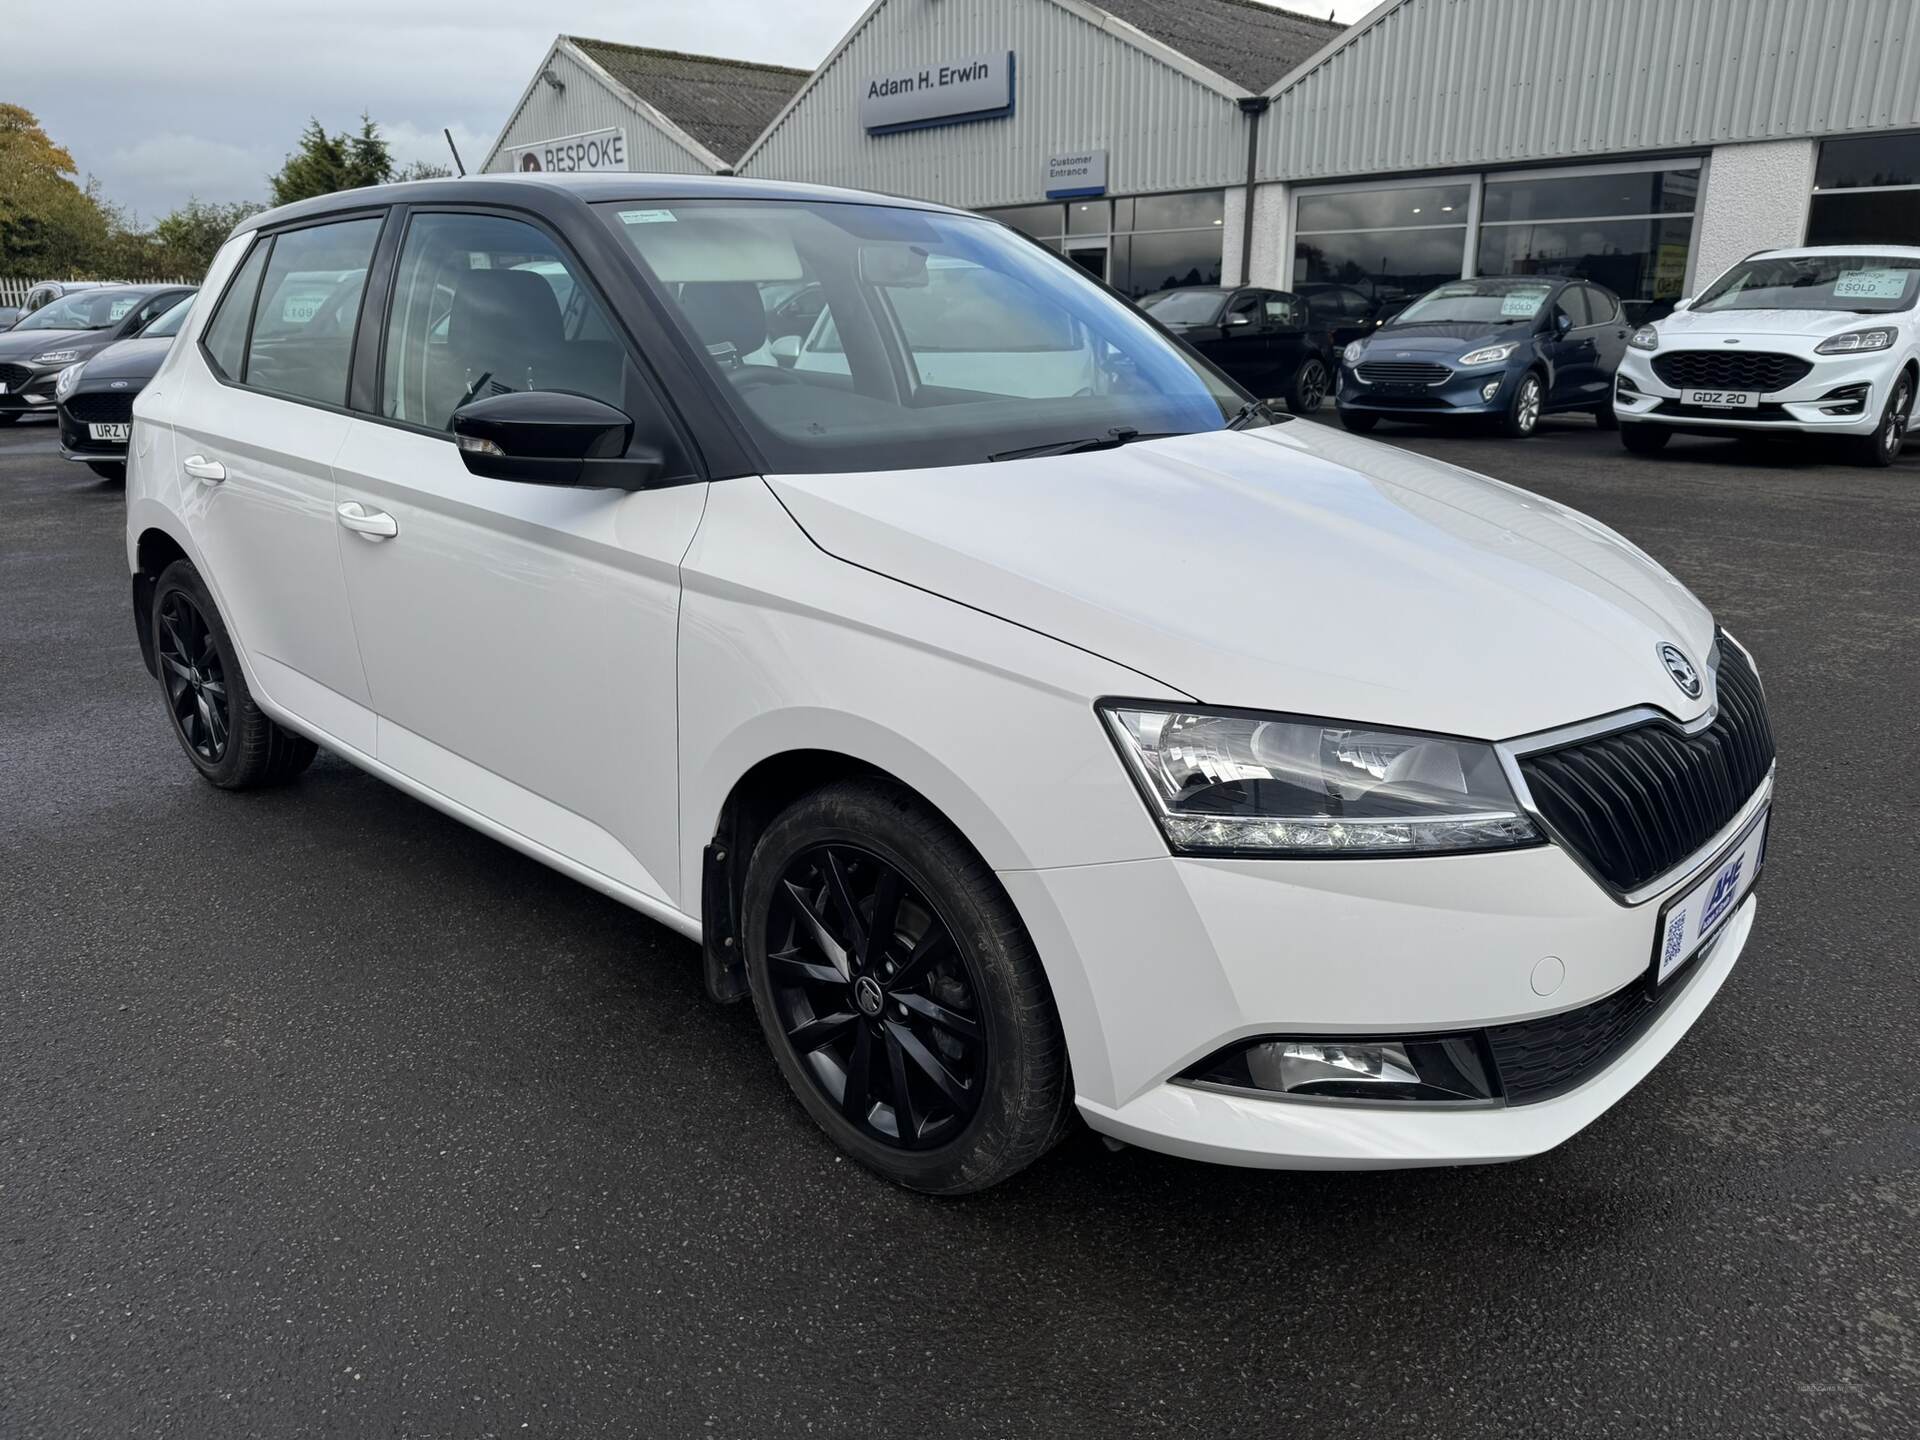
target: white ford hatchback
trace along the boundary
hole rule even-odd
[[[817,1123],[860,1161],[908,1186],[948,1193],[990,1185],[1043,1154],[1076,1112],[1107,1136],[1203,1159],[1287,1168],[1502,1161],[1563,1142],[1640,1081],[1701,1014],[1747,943],[1767,831],[1774,748],[1753,660],[1669,574],[1621,537],[1551,501],[1380,445],[1269,415],[1147,318],[1032,242],[969,214],[856,194],[715,178],[484,177],[355,191],[255,217],[222,248],[182,339],[136,405],[126,533],[141,644],[189,761],[228,789],[289,781],[321,746],[700,942],[716,999],[751,998],[782,1074]],[[804,369],[768,340],[768,305],[816,285],[844,364]]]

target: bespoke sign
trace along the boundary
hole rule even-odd
[[[512,167],[515,171],[565,173],[628,170],[625,130],[615,128],[561,137],[511,149]]]
[[[859,115],[862,126],[871,135],[1000,117],[1013,112],[1014,52],[943,59],[921,68],[868,77],[861,84]]]
[[[1051,199],[1062,199],[1105,194],[1107,189],[1107,150],[1097,149],[1052,156],[1046,163],[1044,194]]]

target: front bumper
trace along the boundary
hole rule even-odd
[[[52,414],[56,407],[54,388],[61,365],[43,371],[19,365],[5,367],[10,372],[5,383],[5,393],[0,395],[0,412]]]
[[[1178,1077],[1224,1046],[1260,1035],[1383,1036],[1479,1030],[1573,1012],[1645,985],[1661,906],[1720,859],[1722,850],[1772,798],[1768,780],[1710,846],[1643,903],[1626,905],[1604,890],[1558,845],[1473,855],[1367,860],[1211,860],[1180,857],[1001,874],[1046,960],[1070,1046],[1079,1108],[1092,1128],[1145,1147],[1212,1161],[1271,1168],[1373,1168],[1499,1161],[1534,1154],[1562,1143],[1616,1102],[1655,1066],[1696,1020],[1742,952],[1756,909],[1750,897],[1707,950],[1670,983],[1640,1027],[1550,1100],[1460,1107],[1415,1102],[1390,1105],[1251,1095],[1197,1087]]]
[[[1335,400],[1338,409],[1388,416],[1402,415],[1408,418],[1494,415],[1506,412],[1512,386],[1525,371],[1506,362],[1461,369],[1437,355],[1433,362],[1447,367],[1447,377],[1434,383],[1373,384],[1362,381],[1352,366],[1341,363]],[[1495,387],[1491,395],[1486,393],[1489,385]]]
[[[75,418],[68,405],[83,392],[76,392],[58,405],[60,451],[64,459],[81,463],[124,462],[128,451],[128,441],[93,440],[88,422]],[[131,424],[131,398],[127,402],[126,418],[117,423]]]
[[[1757,408],[1719,410],[1685,405],[1681,388],[1661,381],[1652,364],[1664,352],[1711,349],[1705,340],[1695,343],[1676,341],[1655,352],[1630,349],[1615,373],[1613,405],[1616,417],[1622,421],[1669,426],[1709,434],[1779,431],[1868,435],[1878,428],[1888,391],[1903,362],[1896,351],[1827,356],[1816,354],[1809,343],[1772,337],[1754,337],[1749,348],[1795,355],[1809,362],[1813,368],[1802,380],[1774,392],[1759,391]],[[1835,392],[1857,391],[1859,396],[1836,397]],[[1828,412],[1845,405],[1844,414]]]

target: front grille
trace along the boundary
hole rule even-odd
[[[1675,399],[1661,399],[1652,413],[1712,421],[1798,423],[1795,418],[1783,405],[1773,402],[1764,402],[1752,408],[1731,408],[1689,405]]]
[[[1692,856],[1730,822],[1766,776],[1776,754],[1764,698],[1756,675],[1737,646],[1723,639],[1718,643],[1717,712],[1710,726],[1691,737],[1660,720],[1520,759],[1519,765],[1537,808],[1557,837],[1603,879],[1623,892],[1643,886]]]
[[[0,365],[0,385],[4,385],[9,392],[17,390],[28,383],[36,373],[24,365],[10,364]]]
[[[1568,1092],[1606,1067],[1640,1036],[1700,969],[1719,941],[1717,936],[1656,994],[1642,979],[1577,1010],[1517,1023],[1488,1027],[1485,1035],[1507,1104],[1514,1106],[1540,1102]]]
[[[131,420],[134,395],[130,393],[113,393],[96,392],[71,395],[65,402],[65,408],[72,419],[81,423],[127,423]]]
[[[1438,385],[1451,378],[1453,371],[1445,365],[1428,362],[1382,362],[1366,362],[1357,367],[1357,376],[1366,384],[1397,384]]]
[[[1673,388],[1746,390],[1767,393],[1782,390],[1796,384],[1812,371],[1812,362],[1797,356],[1771,352],[1684,350],[1657,354],[1651,365],[1662,382]]]

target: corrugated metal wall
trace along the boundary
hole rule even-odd
[[[892,0],[880,7],[742,166],[741,174],[859,187],[973,208],[1039,201],[1043,196],[1046,158],[1080,148],[1105,147],[1110,153],[1108,188],[1114,194],[1219,187],[1244,178],[1246,132],[1235,102],[1049,0]],[[961,57],[1008,50],[1015,51],[1015,110],[1006,118],[870,138],[859,125],[859,96],[868,77]]]
[[[635,171],[679,173],[709,173],[706,166],[680,144],[665,134],[562,50],[554,55],[551,68],[566,88],[558,92],[543,82],[535,83],[524,105],[511,118],[484,169],[497,172],[510,169],[509,148],[596,130],[625,128],[629,168]]]
[[[1920,126],[1920,0],[1408,0],[1278,97],[1264,129],[1260,173],[1267,179],[1321,178],[1805,136],[1859,129]]]

